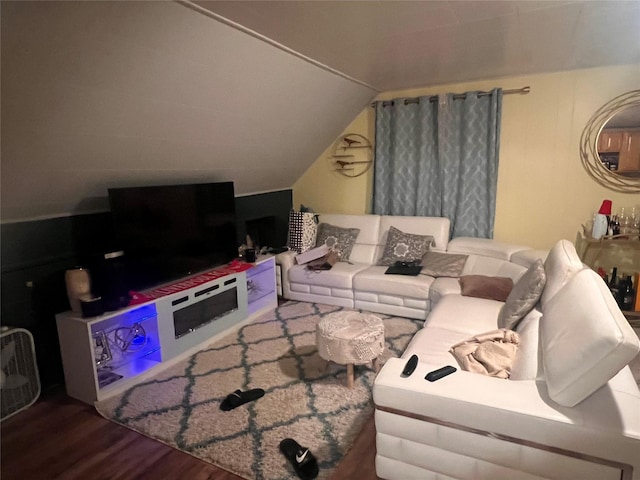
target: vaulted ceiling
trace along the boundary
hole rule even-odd
[[[369,85],[378,90],[385,91],[481,79],[640,62],[640,1],[575,1],[547,0],[489,1],[483,0],[445,1],[217,1],[195,0],[196,4]]]
[[[179,0],[174,2],[112,1],[0,2],[2,63],[2,175],[1,194],[2,221],[14,221],[107,209],[107,187],[130,185],[234,180],[238,195],[290,187],[378,92],[468,80],[640,62],[640,1],[515,1],[413,2],[391,1],[332,2],[216,2]]]

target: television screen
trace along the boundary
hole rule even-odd
[[[109,188],[109,198],[117,242],[124,255],[129,289],[142,290],[227,263],[238,256],[238,247],[236,243],[235,200],[233,182],[119,188]]]

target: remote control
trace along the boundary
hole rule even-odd
[[[407,362],[402,372],[402,377],[407,377],[411,375],[415,370],[417,366],[418,362],[418,356],[414,354],[410,358]]]
[[[425,377],[426,380],[433,382],[438,380],[454,372],[458,369],[452,366],[446,366],[428,373]]]

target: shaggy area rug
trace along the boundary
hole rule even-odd
[[[316,325],[323,316],[342,309],[332,306],[290,301],[200,351],[184,361],[168,368],[123,393],[96,404],[96,408],[104,417],[236,474],[248,480],[280,480],[296,478],[291,466],[279,450],[280,440],[289,437],[308,447],[317,458],[320,469],[319,479],[327,479],[348,450],[373,410],[371,391],[375,373],[369,365],[356,366],[354,389],[346,387],[346,367],[326,363],[317,353],[315,337]],[[386,347],[379,363],[393,356],[399,356],[423,321],[377,314],[385,324]],[[220,404],[228,394],[238,389],[244,391],[259,387],[266,391],[263,397],[226,412],[220,409]]]

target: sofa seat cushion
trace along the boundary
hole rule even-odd
[[[584,269],[574,275],[564,287],[552,297],[544,307],[540,330],[542,358],[549,395],[557,404],[573,407],[604,385],[636,356],[640,350],[640,341],[620,310],[603,280],[592,270]]]
[[[320,271],[310,271],[303,265],[295,265],[290,268],[288,273],[290,282],[294,283],[323,286],[332,288],[349,289],[353,289],[353,278],[357,273],[366,269],[369,266],[365,264],[353,264],[345,262],[337,262],[330,270]]]
[[[449,351],[449,347],[465,340],[470,336],[468,334],[444,328],[431,327],[422,329],[414,335],[401,357],[407,360],[414,354],[418,356],[419,361],[435,365],[452,365],[459,369],[456,359]]]
[[[462,334],[464,340],[471,336],[496,329],[498,315],[503,303],[498,301],[473,297],[465,297],[453,294],[444,296],[435,306],[430,313],[425,323],[425,329],[435,328],[446,329]],[[442,346],[448,350],[454,344]]]
[[[357,273],[353,281],[353,286],[356,291],[361,292],[371,292],[404,297],[418,298],[428,300],[430,287],[434,281],[433,277],[421,275],[415,276],[384,274],[388,267],[384,266],[373,266]]]
[[[451,332],[451,339],[460,339],[453,343],[436,345],[429,347],[436,350],[449,347],[474,335],[487,332],[497,328],[497,317],[504,303],[498,301],[471,297],[463,297],[454,294],[445,296],[440,300],[430,313],[423,329],[428,332],[437,329],[439,337],[444,335],[440,332],[444,330]],[[510,377],[511,380],[535,380],[539,373],[538,335],[541,312],[535,308],[525,316],[519,324],[517,332],[520,336],[520,341]],[[472,316],[468,314],[474,312]]]

